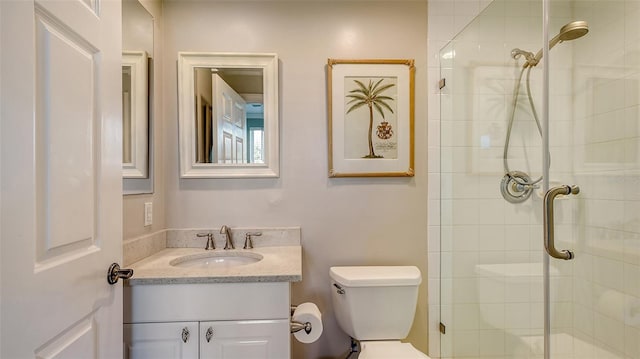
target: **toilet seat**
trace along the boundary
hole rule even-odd
[[[391,358],[398,359],[430,359],[429,357],[415,348],[409,343],[403,343],[399,341],[360,341],[361,352],[357,359],[387,359]]]

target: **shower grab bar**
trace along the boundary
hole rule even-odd
[[[570,186],[568,185],[563,185],[561,186],[553,187],[547,191],[544,197],[544,221],[543,219],[544,227],[544,243],[547,253],[551,256],[558,259],[570,260],[574,258],[573,252],[566,250],[558,250],[555,248],[554,237],[554,201],[557,196],[560,195],[578,194],[580,191],[579,187],[575,185]]]

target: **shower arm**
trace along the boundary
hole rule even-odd
[[[533,67],[537,65],[542,58],[543,54],[543,49],[540,49],[535,55],[532,60],[526,62],[523,66],[524,67]],[[562,34],[560,33],[550,40],[548,49],[550,50],[557,44],[562,42],[561,37]]]

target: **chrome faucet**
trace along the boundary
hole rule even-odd
[[[263,234],[260,232],[247,232],[245,236],[245,240],[244,249],[253,249],[253,245],[252,238],[254,236],[260,236]]]
[[[220,230],[220,233],[226,235],[226,241],[224,249],[226,250],[231,249],[235,249],[231,236],[231,232],[229,227],[225,225],[223,225]]]
[[[207,242],[205,248],[205,250],[211,250],[215,249],[215,247],[213,239],[213,234],[211,233],[197,233],[196,236],[199,237],[207,237]]]

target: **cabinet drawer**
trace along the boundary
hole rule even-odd
[[[268,283],[231,283],[144,285],[124,286],[124,323],[133,323],[179,321],[228,320],[281,319],[289,318],[290,304],[290,284],[286,282],[270,282]]]

